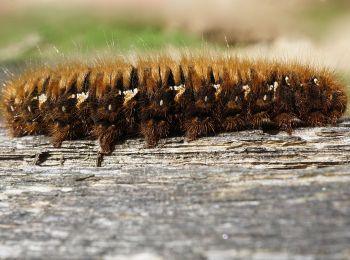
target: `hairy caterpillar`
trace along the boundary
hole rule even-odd
[[[45,67],[29,72],[7,82],[4,87],[2,104],[5,120],[13,136],[36,135],[41,134],[50,135],[53,145],[59,147],[64,140],[91,138],[99,140],[102,153],[111,153],[117,143],[122,142],[125,138],[142,135],[149,147],[155,147],[160,139],[173,135],[184,135],[190,140],[222,132],[258,128],[268,131],[286,131],[290,134],[295,126],[323,126],[327,124],[336,124],[337,120],[346,110],[347,98],[344,85],[329,71],[296,64],[259,61],[228,57],[192,57],[183,55],[179,60],[164,56],[148,59],[139,58],[136,62],[132,63],[123,58],[90,66],[80,64],[60,65],[54,68]]]

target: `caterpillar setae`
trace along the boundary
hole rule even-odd
[[[58,65],[54,67],[44,67],[30,71],[5,83],[3,91],[2,109],[7,126],[15,137],[29,135],[49,135],[54,146],[59,147],[64,140],[91,138],[99,140],[101,152],[107,154],[112,152],[117,144],[130,137],[143,136],[148,147],[155,147],[160,139],[175,135],[185,135],[189,141],[204,136],[214,135],[218,133],[249,129],[260,129],[277,132],[281,130],[290,133],[296,126],[322,126],[336,123],[346,109],[347,99],[344,84],[335,77],[333,73],[326,69],[320,69],[295,63],[265,61],[243,59],[235,57],[193,57],[184,55],[179,59],[162,56],[147,59],[139,58],[134,63],[122,58],[107,62],[96,63],[90,66],[77,63]]]

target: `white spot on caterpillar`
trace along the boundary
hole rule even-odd
[[[208,97],[206,96],[205,95],[204,101],[207,102],[208,101]]]
[[[222,89],[222,88],[220,84],[215,84],[217,85],[214,85],[215,90],[216,89],[215,95],[217,98],[220,93],[221,93]]]
[[[265,94],[263,98],[264,101],[268,100],[267,99],[267,95]]]
[[[108,106],[108,110],[111,111],[112,109],[112,105],[110,103]]]
[[[184,85],[182,84],[178,86],[174,86],[174,89],[175,91],[180,90],[184,88]]]
[[[61,108],[62,112],[66,112],[66,110],[65,106],[62,106]]]
[[[121,95],[122,93],[122,91],[120,89],[118,92],[118,95]]]
[[[177,92],[177,93],[175,97],[175,101],[178,102],[179,99],[185,91],[185,85],[179,85],[181,86],[176,86],[175,88]]]
[[[33,97],[32,100],[38,100],[39,99],[37,95],[36,97]]]
[[[245,85],[241,88],[244,90],[244,98],[246,99],[251,91],[251,89],[249,85]]]
[[[47,97],[45,94],[42,94],[38,97],[39,103],[39,105],[42,105],[45,101],[46,103]]]
[[[11,104],[10,108],[13,113],[14,111],[15,110],[13,106]]]
[[[270,85],[268,90],[271,91],[275,88],[274,87],[273,85]]]
[[[83,93],[78,93],[77,96],[77,104],[79,105],[85,101],[88,97],[89,92],[81,92]]]
[[[73,94],[72,93],[71,98],[75,99],[77,97],[75,96],[77,95]]]
[[[315,78],[313,80],[316,85],[319,86],[318,80],[319,79]]]
[[[31,112],[31,107],[29,106],[27,106],[28,111]]]
[[[276,81],[275,80],[273,87],[273,93],[274,91],[273,100],[277,99],[276,98],[276,93],[279,86],[278,82]]]
[[[289,77],[287,75],[285,78],[286,83],[288,83],[289,79]]]
[[[125,104],[130,100],[136,95],[137,91],[136,92],[135,94],[135,90],[136,90],[138,89],[134,89],[134,91],[130,90],[127,90],[123,92],[125,96],[124,99],[124,104]]]
[[[162,101],[164,100],[160,100],[160,101],[159,105],[162,106],[164,102]]]
[[[235,102],[237,102],[239,98],[237,95],[235,98]]]
[[[136,92],[135,94],[135,90],[127,90],[123,92],[125,96],[132,96],[132,97],[136,95],[137,91]]]
[[[135,96],[138,92],[138,88],[135,88],[133,91],[133,92]]]

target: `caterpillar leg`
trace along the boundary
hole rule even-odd
[[[154,147],[158,144],[158,142],[161,138],[166,137],[169,135],[170,131],[170,127],[169,123],[163,120],[159,121],[151,120],[149,120],[146,122],[141,123],[141,132],[144,137],[146,142],[146,146],[149,148]]]
[[[26,128],[25,132],[26,131],[28,135],[38,135],[44,133],[43,128],[42,130],[41,124],[40,124],[37,122],[30,122],[32,123],[28,123],[26,124]]]
[[[94,126],[94,122],[90,115],[90,111],[89,106],[88,108],[86,103],[85,106],[81,106],[77,117],[78,119],[79,125],[77,128],[80,133],[80,136],[91,140],[95,140],[95,136],[93,135],[91,135],[91,128],[92,130]]]
[[[336,112],[334,112],[329,115],[327,119],[327,123],[333,125],[331,126],[335,126],[337,123],[340,117],[341,117],[343,113],[338,111]]]
[[[222,127],[224,131],[229,132],[241,130],[245,128],[246,127],[245,118],[239,115],[235,116],[230,116],[225,118],[222,124]]]
[[[12,122],[11,125],[11,133],[13,137],[21,137],[26,135],[26,132],[22,124],[18,122]]]
[[[73,122],[70,124],[65,124],[58,122],[54,123],[50,127],[50,131],[51,141],[54,147],[59,147],[61,146],[63,141],[68,140],[72,140],[81,139],[87,135],[87,131],[84,127],[84,125],[79,121],[75,121],[77,122]]]
[[[185,122],[185,135],[189,141],[192,141],[198,139],[199,137],[213,135],[211,134],[215,134],[215,127],[214,123],[211,118],[200,119],[196,117],[188,121],[187,119]]]
[[[35,135],[46,134],[47,132],[43,130],[42,126],[43,125],[37,122],[22,122],[24,123],[16,122],[12,122],[11,127],[11,132],[14,137],[20,137],[30,135]]]
[[[285,131],[289,134],[291,134],[293,130],[293,126],[294,127],[299,125],[303,123],[302,122],[297,116],[291,113],[282,113],[278,115],[272,121],[278,126],[279,130]]]
[[[266,124],[269,124],[271,121],[269,114],[266,112],[260,112],[251,116],[252,127],[255,129],[258,129],[262,127]]]
[[[325,115],[321,112],[317,112],[319,111],[315,112],[311,112],[306,121],[307,125],[314,127],[319,126],[325,126],[327,123],[327,119]]]
[[[101,124],[95,126],[93,131],[93,135],[98,139],[100,146],[101,151],[99,152],[102,154],[109,154],[113,152],[117,143],[121,141],[123,134],[122,129],[121,129],[115,125],[105,126]]]
[[[65,140],[69,140],[73,139],[72,136],[71,126],[67,124],[68,125],[60,125],[59,123],[55,123],[52,128],[51,131],[51,141],[54,147],[59,148],[57,147],[61,147],[63,141]]]

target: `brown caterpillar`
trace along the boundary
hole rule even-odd
[[[139,59],[133,65],[124,58],[91,66],[78,64],[62,65],[52,68],[41,68],[27,73],[6,83],[3,92],[3,112],[7,125],[13,136],[36,135],[41,134],[50,135],[54,146],[59,147],[64,140],[91,138],[99,140],[102,153],[111,153],[114,149],[115,145],[129,137],[144,136],[148,147],[155,147],[160,139],[175,135],[184,135],[190,140],[223,132],[250,129],[262,129],[266,131],[285,131],[290,134],[296,126],[323,126],[329,124],[334,125],[346,109],[347,99],[344,86],[330,71],[296,64],[261,61],[225,57],[215,58],[183,56],[179,61],[166,56],[150,59]]]

